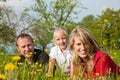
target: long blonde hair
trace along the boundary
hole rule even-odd
[[[73,60],[75,63],[76,64],[80,64],[80,57],[77,55],[76,54],[74,51],[73,47],[74,43],[75,36],[76,37],[78,37],[83,43],[87,44],[90,48],[88,56],[90,59],[91,57],[95,52],[95,51],[100,49],[98,44],[94,37],[93,37],[91,33],[87,28],[83,27],[75,27],[71,33],[69,39],[69,45],[70,49],[73,54]],[[92,58],[93,58],[93,57],[92,56]]]

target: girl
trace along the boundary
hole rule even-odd
[[[53,39],[55,44],[54,48],[53,46],[49,55],[50,56],[49,63],[49,68],[47,74],[53,74],[53,69],[56,63],[56,66],[60,68],[64,74],[65,75],[69,75],[70,71],[70,63],[71,55],[68,47],[67,46],[68,41],[67,40],[68,36],[67,38],[67,34],[64,28],[56,28],[53,35]]]

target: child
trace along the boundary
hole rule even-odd
[[[55,66],[58,67],[63,71],[64,75],[69,75],[70,71],[70,63],[71,55],[68,47],[67,46],[68,41],[67,40],[68,36],[67,38],[67,34],[64,28],[56,28],[53,35],[53,39],[55,44],[54,48],[53,46],[49,55],[50,56],[49,63],[49,68],[47,74],[53,74],[53,70]]]

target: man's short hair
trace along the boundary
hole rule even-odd
[[[22,33],[18,35],[16,39],[16,47],[17,45],[18,47],[17,42],[19,38],[23,38],[28,37],[33,43],[33,41],[32,37],[28,34],[24,33]]]

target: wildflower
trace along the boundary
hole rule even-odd
[[[30,52],[24,55],[29,58],[30,57],[32,57],[30,56],[34,53]]]
[[[42,67],[42,64],[39,64],[39,67]]]
[[[12,60],[20,60],[20,57],[18,56],[14,56],[13,55]]]
[[[52,74],[48,74],[47,72],[46,76],[49,77],[53,77],[53,75]]]
[[[104,22],[107,23],[108,23],[108,20],[105,19]]]
[[[40,63],[36,62],[35,65],[38,65]]]
[[[24,63],[21,62],[17,63],[19,66],[24,65],[22,64]]]
[[[33,71],[29,73],[32,75],[36,74],[36,71]]]
[[[101,75],[99,73],[95,73],[96,77],[97,76]]]
[[[9,63],[5,65],[5,70],[12,70],[16,69],[16,67],[13,63]]]
[[[112,59],[115,57],[111,56],[111,60]]]
[[[35,70],[38,72],[42,72],[44,70],[40,69]]]
[[[0,73],[0,80],[4,80],[5,79],[5,75]]]
[[[115,55],[118,53],[113,53]]]
[[[0,55],[3,55],[5,53],[1,52],[0,51]]]

